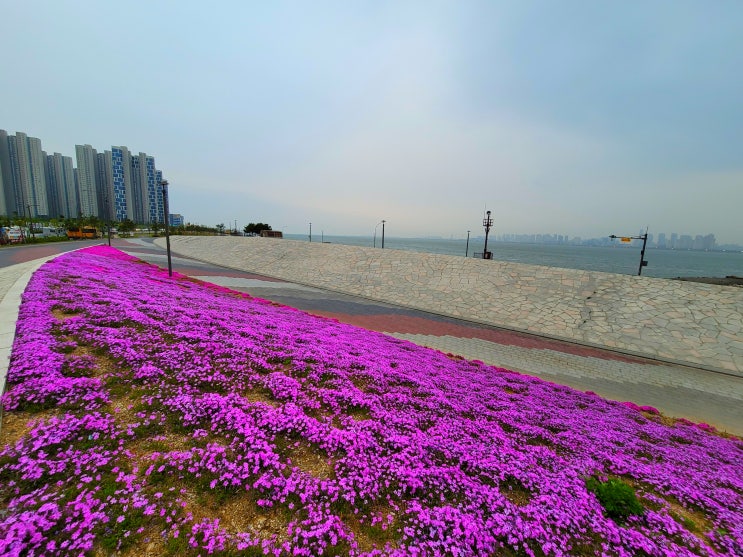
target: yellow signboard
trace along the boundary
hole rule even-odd
[[[621,242],[626,243],[630,243],[632,240],[632,238],[628,237],[621,237]]]

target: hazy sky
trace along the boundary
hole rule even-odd
[[[249,2],[131,1],[127,2],[0,0],[0,128],[41,138],[44,150],[74,156],[74,145],[88,143],[100,151],[118,144],[153,155],[170,184],[171,210],[201,224],[266,222],[289,233],[306,233],[310,221],[317,234],[370,234],[383,218],[388,236],[481,234],[484,208],[492,210],[496,233],[556,233],[587,237],[637,233],[649,225],[650,232],[715,233],[719,241],[743,243],[743,7],[741,0],[595,1],[357,1]]]

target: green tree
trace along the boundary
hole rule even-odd
[[[97,228],[102,228],[102,223],[101,219],[96,216],[91,215],[81,219],[83,226],[89,226]]]
[[[222,223],[218,224],[217,223],[216,227],[218,234],[223,235],[225,231],[225,225]]]
[[[268,224],[259,222],[257,223],[250,223],[244,227],[244,233],[251,235],[258,235],[264,230],[272,230],[272,227]]]
[[[151,223],[150,227],[152,232],[154,236],[157,236],[161,227],[160,223],[156,221],[155,221]]]
[[[136,226],[134,222],[130,219],[126,219],[120,222],[118,226],[119,235],[123,236],[127,236],[135,230]]]

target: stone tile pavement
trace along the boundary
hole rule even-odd
[[[680,364],[743,375],[743,289],[671,280],[475,259],[446,255],[264,238],[222,237],[178,237],[170,238],[174,252],[208,262],[293,282],[471,321]],[[154,242],[162,247],[163,239]]]
[[[737,370],[713,370],[698,366],[645,358],[605,349],[592,345],[570,343],[553,338],[507,330],[389,303],[385,300],[354,296],[326,286],[327,280],[312,285],[304,281],[302,285],[286,282],[264,283],[257,274],[249,281],[239,278],[239,272],[260,272],[246,264],[250,259],[233,250],[228,266],[231,277],[204,276],[200,278],[307,311],[409,340],[415,343],[539,377],[546,380],[580,389],[593,391],[604,397],[616,400],[629,400],[642,405],[654,406],[667,415],[708,423],[730,433],[743,434],[743,378]],[[295,260],[282,262],[283,267],[298,267],[296,258],[286,257]],[[276,253],[268,249],[260,258],[267,259]],[[200,250],[195,256],[203,263],[207,259]],[[403,283],[398,294],[411,286]],[[406,256],[397,252],[389,256],[401,258]],[[693,345],[693,339],[685,338],[683,342]],[[680,326],[670,326],[671,331],[677,331]],[[274,242],[264,244],[268,246],[280,245]],[[180,253],[190,255],[186,248]],[[675,318],[683,322],[684,315]]]
[[[711,422],[722,430],[743,435],[743,382],[740,378],[682,366],[580,355],[549,349],[527,348],[515,345],[499,344],[482,339],[389,332],[387,334],[448,353],[459,355],[467,359],[476,359],[495,366],[526,374],[584,391],[593,391],[605,398],[655,407],[667,416],[683,417],[696,422]]]

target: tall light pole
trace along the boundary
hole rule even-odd
[[[467,259],[468,255],[468,248],[470,236],[470,230],[468,230],[467,232],[466,251],[465,256]]]
[[[638,272],[638,276],[641,276],[642,271],[643,267],[648,266],[648,261],[644,259],[645,252],[646,248],[646,244],[648,236],[647,229],[646,233],[635,237],[633,236],[629,236],[619,237],[615,235],[609,235],[610,239],[615,240],[613,239],[619,238],[624,243],[628,243],[635,239],[642,239],[643,241]]]
[[[166,241],[168,268],[169,276],[172,277],[172,272],[171,249],[169,235],[169,219],[168,196],[168,192],[167,188],[168,184],[168,180],[162,180],[160,183],[162,189],[164,218]]]
[[[485,242],[484,246],[483,259],[492,259],[492,253],[487,250],[488,235],[493,223],[491,216],[491,210],[486,211],[486,216],[483,220],[483,225],[485,229]]]
[[[28,210],[29,220],[29,230],[33,239],[35,240],[35,235],[34,231],[32,213],[31,214],[30,204],[27,205]]]
[[[104,203],[106,215],[107,236],[108,242],[108,246],[111,247],[111,213],[109,205],[108,197],[108,193],[107,188],[104,193]]]
[[[383,220],[381,221],[382,227],[382,231],[381,248],[384,249],[385,228],[385,220]]]
[[[382,221],[381,221],[375,225],[373,240],[373,247],[376,247],[376,238],[377,230],[380,224],[382,224]]]
[[[312,240],[312,224],[310,221],[309,226],[309,241],[311,244]]]

